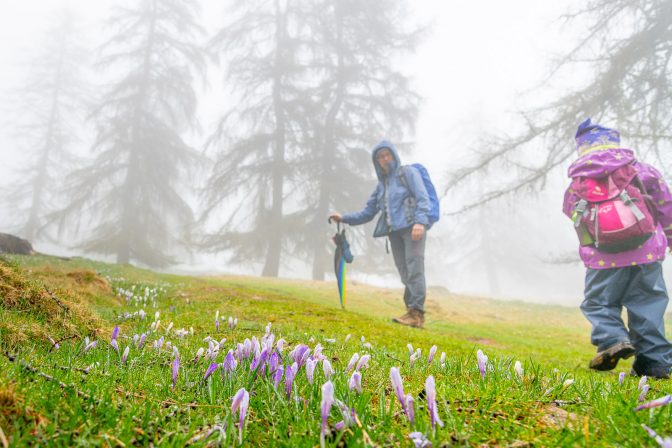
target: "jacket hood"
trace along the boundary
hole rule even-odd
[[[618,148],[613,149],[608,149],[591,152],[581,157],[572,163],[568,170],[568,177],[578,177],[600,178],[610,174],[617,169],[625,165],[632,163],[635,159],[634,153],[631,149]]]
[[[395,161],[395,166],[392,167],[391,174],[401,165],[400,159],[396,147],[392,143],[386,140],[382,140],[373,148],[372,153],[372,161],[379,181],[383,181],[385,178],[385,172],[377,161],[376,157],[377,151],[384,149],[388,149],[394,157]]]

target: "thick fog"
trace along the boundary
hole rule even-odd
[[[333,280],[330,213],[360,210],[377,182],[369,151],[383,137],[397,143],[402,163],[423,163],[428,169],[441,198],[442,218],[429,232],[426,257],[427,283],[456,292],[500,298],[575,305],[582,300],[584,269],[578,260],[576,235],[561,209],[570,158],[555,160],[543,177],[499,196],[548,159],[548,153],[574,151],[573,129],[563,129],[559,144],[552,132],[530,141],[523,151],[456,181],[458,174],[527,132],[539,114],[591,80],[592,71],[583,64],[556,69],[558,61],[585,45],[587,17],[568,21],[562,15],[577,10],[581,2],[496,1],[446,2],[205,1],[200,2],[107,0],[87,1],[28,0],[3,3],[0,27],[0,231],[28,238],[38,252],[84,256],[188,273],[236,273]],[[383,239],[372,239],[373,223],[348,230],[356,260],[348,267],[350,280],[390,287],[401,287]],[[584,117],[595,113],[612,127],[636,121],[607,101],[586,106]],[[641,151],[643,157],[669,175],[666,141],[655,153]],[[624,147],[648,142],[642,135],[631,136],[622,131]],[[519,111],[531,111],[528,123]]]

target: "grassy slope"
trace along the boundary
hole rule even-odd
[[[440,402],[439,413],[447,426],[429,438],[461,445],[502,445],[617,445],[640,446],[651,441],[638,424],[646,423],[665,434],[672,431],[669,408],[635,414],[632,409],[637,403],[637,379],[629,378],[619,387],[614,373],[595,374],[584,368],[594,351],[588,342],[589,328],[577,309],[454,296],[437,289],[429,294],[427,330],[406,329],[388,322],[390,317],[402,312],[399,291],[383,290],[359,284],[348,285],[348,311],[339,310],[334,284],[239,277],[199,278],[164,275],[132,268],[77,259],[67,261],[46,257],[16,257],[25,278],[79,304],[84,317],[67,326],[53,324],[48,318],[0,306],[0,343],[12,353],[20,354],[15,362],[0,357],[0,427],[16,443],[123,443],[181,445],[227,419],[231,396],[242,386],[252,391],[250,415],[244,439],[251,444],[313,446],[319,442],[319,387],[325,379],[317,372],[315,385],[308,385],[303,369],[297,374],[296,393],[303,399],[288,401],[265,380],[253,381],[247,370],[225,381],[198,381],[208,364],[189,362],[207,334],[218,340],[227,336],[226,351],[247,337],[262,337],[266,323],[273,322],[273,332],[291,345],[321,342],[338,373],[333,379],[338,397],[356,409],[364,427],[333,434],[333,438],[359,445],[367,435],[380,445],[406,445],[410,429],[394,399],[389,380],[389,367],[400,366],[407,390],[416,396],[416,429],[431,435],[421,393],[426,375],[435,375]],[[112,280],[113,286],[159,285],[167,290],[158,299],[163,331],[171,320],[175,329],[193,327],[195,335],[180,339],[171,335],[166,337],[179,347],[183,364],[176,390],[170,388],[170,352],[154,352],[150,345],[159,335],[150,336],[144,351],[133,349],[125,366],[108,344],[111,327],[120,322],[116,316],[130,309],[95,272]],[[360,336],[373,344],[371,367],[363,372],[365,391],[360,398],[349,392],[344,368],[353,352],[363,353]],[[130,320],[122,323],[121,351],[131,342],[125,338],[148,330],[151,318],[145,321]],[[215,310],[241,319],[237,331],[213,328]],[[433,344],[449,355],[445,368],[427,365],[426,354]],[[478,347],[489,356],[493,367],[482,381],[473,355]],[[66,389],[21,367],[21,360],[73,387]],[[100,338],[98,347],[85,355],[81,353],[83,335]],[[422,348],[423,358],[411,367],[405,344]],[[649,399],[671,392],[668,382],[652,383]],[[523,360],[527,376],[521,381],[510,373],[513,360]],[[46,333],[57,339],[73,335],[58,351],[50,351]],[[230,422],[226,443],[232,443],[237,431]],[[77,370],[98,362],[88,375]],[[337,410],[331,410],[330,425],[339,420]],[[566,389],[561,386],[568,377],[576,382]],[[569,401],[562,407],[554,406],[554,400]],[[629,370],[629,363],[622,363],[617,370]],[[345,334],[353,335],[349,343],[344,345]],[[324,338],[336,338],[336,344],[327,343]]]

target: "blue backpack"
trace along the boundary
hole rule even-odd
[[[400,178],[407,189],[409,189],[405,171],[406,167],[411,167],[417,170],[421,177],[428,194],[430,209],[428,215],[429,223],[428,228],[429,228],[440,219],[440,203],[434,186],[427,170],[422,164],[416,163],[414,164],[400,167]]]

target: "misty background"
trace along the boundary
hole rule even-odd
[[[582,300],[584,268],[578,261],[576,236],[561,209],[567,168],[574,155],[573,131],[586,116],[622,131],[622,143],[670,177],[670,56],[672,52],[672,3],[664,1],[469,2],[316,0],[226,1],[131,0],[65,1],[3,2],[0,34],[0,231],[26,237],[40,253],[84,256],[177,272],[232,273],[314,279],[333,279],[331,236],[336,229],[325,222],[330,211],[349,212],[362,208],[376,181],[369,148],[385,137],[399,146],[402,163],[422,163],[428,168],[442,200],[442,219],[429,231],[426,259],[428,285],[468,294],[575,305]],[[383,239],[373,240],[371,224],[348,230],[356,261],[348,267],[348,279],[389,287],[401,287]],[[663,265],[669,283],[672,267]]]

